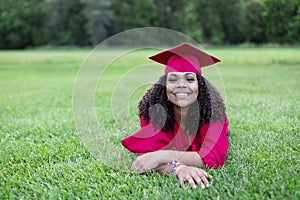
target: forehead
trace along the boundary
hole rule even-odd
[[[169,71],[168,76],[185,76],[189,75],[196,76],[196,73],[192,72],[170,72]]]

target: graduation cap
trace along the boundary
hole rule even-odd
[[[166,50],[155,55],[149,57],[149,59],[151,59],[159,63],[166,65],[165,72],[166,75],[169,72],[193,72],[201,75],[201,68],[207,66],[214,64],[221,61],[221,60],[203,51],[188,43],[182,43],[182,44]]]

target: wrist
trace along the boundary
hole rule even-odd
[[[174,173],[177,175],[180,170],[186,166],[183,164],[178,164],[176,168]]]
[[[171,168],[170,173],[173,174],[177,174],[177,168],[180,167],[181,167],[185,164],[181,163],[177,163],[176,161],[173,161],[170,163],[167,164],[171,166]]]
[[[158,158],[161,164],[162,163],[172,163],[170,162],[174,161],[178,162],[178,157],[179,159],[182,155],[182,152],[180,152],[176,150],[160,150],[155,152],[158,154],[156,155]]]
[[[168,163],[167,158],[168,156],[166,152],[164,151],[159,150],[159,151],[152,152],[156,158],[157,160],[160,164],[164,164]]]
[[[173,156],[172,152],[171,152],[167,150],[161,150],[157,151],[153,152],[153,153],[157,154],[155,155],[159,162],[162,163],[170,163],[174,160],[176,160],[172,158],[174,157],[175,159],[175,156]]]

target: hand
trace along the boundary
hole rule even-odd
[[[189,182],[189,183],[194,190],[197,186],[195,185],[200,185],[201,189],[204,189],[205,187],[209,187],[209,179],[212,179],[212,175],[211,177],[207,172],[206,173],[203,169],[191,166],[181,165],[176,168],[176,174],[180,182],[180,184],[182,187],[184,182]]]
[[[134,172],[143,173],[149,170],[154,169],[160,164],[161,164],[160,159],[161,158],[159,152],[150,152],[143,155],[137,157],[135,161],[133,163],[130,169],[130,170]]]

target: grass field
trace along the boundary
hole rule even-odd
[[[210,52],[223,60],[218,66],[226,89],[227,105],[227,112],[230,124],[230,147],[225,165],[221,168],[208,170],[214,178],[212,186],[204,190],[192,190],[188,186],[181,188],[175,177],[153,173],[142,175],[134,174],[124,170],[119,171],[112,166],[105,165],[95,159],[82,143],[76,129],[72,111],[72,95],[74,82],[78,69],[90,50],[46,50],[0,51],[0,199],[167,199],[300,199],[300,147],[299,143],[300,131],[300,48],[235,48],[225,48],[209,49]],[[111,89],[118,77],[113,74],[122,74],[132,63],[146,59],[147,52],[128,58],[116,72],[106,76],[108,80],[96,91],[96,104],[97,114],[102,126],[115,138],[116,145],[121,145],[118,140],[135,129],[124,125],[122,129],[116,125],[110,111]],[[134,117],[135,99],[130,106]],[[135,98],[140,98],[138,93]],[[113,51],[105,53],[113,54]],[[101,94],[106,94],[104,98]]]

